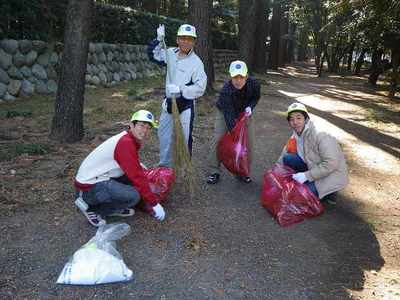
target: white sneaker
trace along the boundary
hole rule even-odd
[[[99,215],[94,212],[88,211],[84,212],[83,213],[89,222],[91,224],[96,227],[100,227],[101,226],[106,225],[106,221]]]
[[[89,206],[88,205],[83,199],[80,195],[75,201],[75,204],[85,217],[86,217],[90,224],[96,227],[99,227],[106,224],[106,222],[101,216],[94,212],[90,211],[88,211]]]

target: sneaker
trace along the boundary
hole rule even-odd
[[[333,206],[337,204],[337,195],[336,193],[333,193],[329,194],[322,198],[321,201],[322,202],[326,203]]]
[[[248,176],[236,176],[236,177],[238,180],[248,184],[249,183],[253,182],[252,181],[252,179]]]
[[[133,216],[135,212],[135,210],[131,208],[126,208],[120,211],[115,212],[109,215],[111,217],[126,217]]]
[[[85,216],[90,224],[96,227],[98,227],[102,226],[106,224],[106,222],[101,216],[94,212],[90,211],[82,211],[82,212]]]
[[[87,219],[89,222],[91,224],[96,227],[99,227],[106,224],[106,221],[99,215],[94,212],[88,210],[89,208],[88,204],[83,200],[82,196],[80,196],[75,200],[75,204],[77,207]]]
[[[332,199],[328,198],[326,201],[326,203],[327,203],[333,206],[337,204],[336,199]]]
[[[214,174],[210,174],[207,178],[207,183],[210,184],[214,184],[218,183],[220,176],[220,174],[216,173],[212,173]]]

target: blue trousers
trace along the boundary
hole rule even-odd
[[[302,159],[297,153],[295,154],[288,153],[284,155],[283,160],[283,164],[291,168],[296,172],[304,172],[308,170],[308,168],[306,164]],[[314,182],[306,181],[304,184],[309,188],[311,192],[312,192],[318,197],[320,196],[319,195]]]
[[[121,211],[126,208],[132,207],[139,203],[140,199],[140,195],[136,189],[132,185],[126,176],[122,176],[122,177],[97,183],[88,191],[83,193],[82,197],[89,206],[89,210],[97,213],[104,217],[113,213]]]

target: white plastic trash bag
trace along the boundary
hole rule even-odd
[[[102,226],[97,230],[96,235],[78,250],[74,254],[64,267],[57,281],[58,284],[85,285],[92,285],[128,281],[133,278],[133,273],[124,263],[121,256],[116,249],[116,241],[130,233],[130,226],[125,223],[116,223]]]

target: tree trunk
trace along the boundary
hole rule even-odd
[[[347,61],[347,71],[350,72],[351,72],[352,68],[353,54],[355,46],[355,45],[354,41],[349,48],[348,52]]]
[[[329,72],[336,73],[341,70],[340,69],[340,63],[343,59],[344,53],[343,49],[341,49],[341,46],[336,44],[337,45],[333,45],[330,47],[330,51],[329,53],[328,48],[329,47],[325,46],[325,55],[327,60],[328,68]]]
[[[266,44],[268,19],[267,18],[267,9],[265,1],[261,0],[262,1],[257,1],[256,14],[256,23],[255,39],[254,58],[251,69],[252,69],[256,72],[262,73],[266,72]]]
[[[288,52],[288,42],[287,37],[288,33],[289,23],[288,17],[285,17],[285,12],[283,12],[281,20],[280,31],[280,35],[279,54],[279,58],[278,62],[280,67],[284,66],[287,62]]]
[[[400,48],[396,48],[398,49],[392,49],[392,66],[393,70],[391,76],[389,91],[389,95],[387,95],[391,98],[394,98],[396,93],[398,82],[399,84],[400,78],[399,70],[400,62]]]
[[[300,61],[305,61],[307,60],[308,42],[309,42],[308,33],[306,30],[302,29],[301,28],[300,33],[298,47],[298,55],[297,60]]]
[[[168,15],[168,11],[167,2],[166,0],[159,0],[159,2],[158,9],[159,9],[158,13],[161,15],[167,16]]]
[[[365,54],[366,54],[368,50],[367,48],[363,48],[360,53],[357,59],[354,69],[353,74],[355,75],[359,75],[361,70],[361,68],[364,62]]]
[[[316,47],[314,50],[315,52],[315,65],[317,69],[317,73],[320,78],[322,71],[322,68],[320,71],[321,57],[321,51],[320,49]]]
[[[169,3],[168,16],[171,17],[181,19],[185,19],[186,14],[185,5],[184,1],[180,0],[176,0],[174,1],[170,0]],[[191,11],[190,13],[192,14],[193,12]],[[190,7],[190,2],[189,5]]]
[[[317,73],[318,77],[322,77],[323,65],[326,57],[328,60],[328,57],[326,53],[327,52],[321,52],[318,57]]]
[[[52,123],[50,138],[62,142],[75,142],[81,140],[84,134],[83,121],[83,113],[85,82],[85,76],[89,44],[89,38],[91,19],[94,5],[92,0],[69,0],[67,11],[66,27],[64,37],[64,49],[61,62],[61,69],[58,90],[55,103],[55,112]]]
[[[242,60],[245,61],[251,71],[253,71],[253,57],[255,46],[255,40],[256,24],[255,20],[256,14],[257,0],[240,0],[239,3],[239,55]]]
[[[281,5],[278,1],[274,1],[273,7],[273,11],[271,29],[271,35],[270,56],[269,63],[271,68],[275,70],[277,70],[279,66],[279,54],[281,39],[280,32],[281,34],[281,29],[282,9]]]
[[[159,1],[157,0],[147,0],[142,2],[142,6],[143,10],[153,13],[158,13],[159,9]]]
[[[294,53],[295,45],[295,40],[294,38],[296,30],[296,24],[294,23],[289,23],[289,30],[290,38],[288,41],[288,54],[287,63],[292,63],[295,59]]]
[[[196,40],[196,53],[199,55],[203,62],[207,76],[207,90],[208,92],[213,90],[214,76],[213,49],[211,31],[211,22],[212,0],[208,0],[204,1],[200,0],[190,0],[189,3],[189,21],[195,26],[198,37]]]
[[[326,46],[325,45],[324,37],[321,29],[326,22],[323,22],[324,20],[326,21],[326,10],[323,5],[322,0],[314,0],[310,1],[311,7],[310,6],[311,20],[311,25],[313,33],[314,38],[315,60],[315,64],[317,69],[317,73],[320,78],[322,76],[323,64],[324,59],[320,59],[323,54],[323,51]],[[327,51],[325,51],[325,58],[329,59]]]
[[[368,80],[371,85],[375,86],[380,74],[383,72],[382,62],[382,58],[383,50],[379,48],[377,49],[375,49],[372,56],[372,62],[370,70],[370,74]]]

